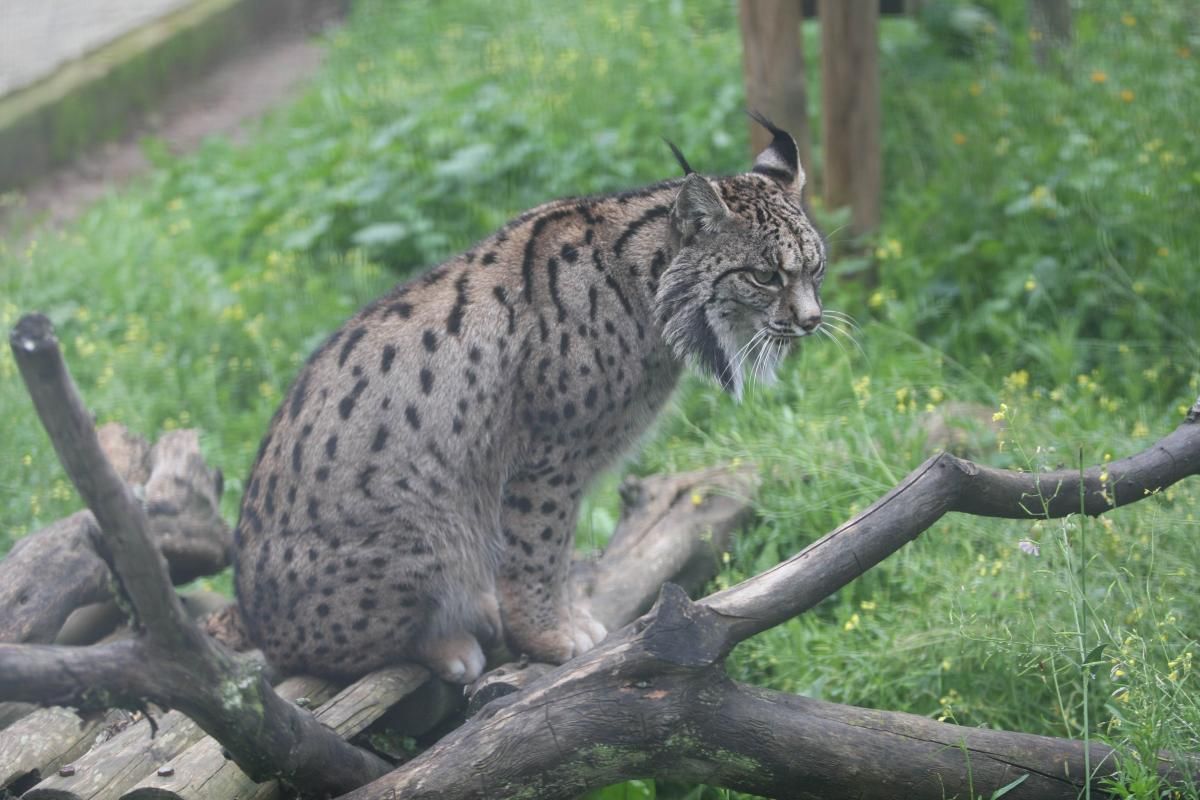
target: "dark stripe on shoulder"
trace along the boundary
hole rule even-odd
[[[616,295],[626,314],[632,316],[633,310],[629,302],[620,286],[614,278],[610,275],[606,275],[605,278],[606,283]]]
[[[656,219],[666,216],[669,212],[669,207],[665,205],[656,205],[645,211],[642,215],[627,226],[613,246],[614,255],[620,256],[624,247],[633,236],[637,234],[640,229]]]
[[[534,222],[529,237],[526,242],[522,267],[523,285],[523,296],[526,301],[532,301],[533,295],[533,269],[537,240],[546,226],[553,222],[576,213],[572,207],[549,212],[537,218]]]
[[[447,332],[452,335],[460,334],[464,311],[469,301],[467,295],[468,277],[464,274],[455,281],[456,297],[455,303],[448,315],[446,324]]]
[[[498,285],[493,288],[493,296],[504,306],[508,313],[508,333],[512,334],[515,330],[515,308],[509,303],[506,289],[502,286]]]
[[[338,359],[338,366],[343,367],[352,352],[357,345],[366,334],[366,328],[360,326],[351,331],[342,346]]]
[[[549,289],[552,300],[557,310],[557,321],[561,323],[566,319],[567,314],[559,292],[558,281],[558,273],[559,263],[557,259],[552,257],[547,264]]]
[[[292,393],[289,414],[291,420],[295,420],[302,409],[307,397],[307,392],[310,375],[310,370],[306,367],[299,379],[292,389]]]

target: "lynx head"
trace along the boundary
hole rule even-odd
[[[670,213],[676,255],[661,277],[656,297],[656,314],[664,336],[678,357],[690,360],[717,379],[725,390],[740,398],[743,386],[743,368],[748,365],[753,378],[770,383],[780,362],[797,339],[815,332],[823,321],[819,291],[826,267],[825,245],[800,204],[804,178],[793,137],[758,115],[751,115],[774,135],[771,144],[757,158],[750,173],[711,180],[693,172],[676,150],[686,174]]]

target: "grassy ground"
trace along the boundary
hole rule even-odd
[[[962,418],[967,432],[950,444],[979,461],[1015,469],[1069,467],[1132,454],[1175,426],[1200,389],[1200,291],[1191,272],[1200,255],[1200,142],[1191,130],[1200,107],[1200,31],[1174,3],[1101,1],[1079,11],[1077,48],[1051,73],[1035,70],[1019,3],[969,32],[947,17],[884,24],[886,221],[865,252],[880,265],[880,282],[849,280],[869,259],[845,256],[833,268],[825,299],[860,320],[854,343],[814,340],[793,358],[777,388],[753,388],[740,407],[698,379],[689,381],[643,454],[625,467],[638,473],[754,458],[766,476],[757,519],[728,555],[720,583],[737,581],[785,557],[866,505],[946,440],[938,420]],[[480,0],[450,4],[410,1],[401,16],[381,0],[366,0],[331,42],[329,64],[310,90],[241,149],[217,140],[183,160],[152,149],[160,167],[139,185],[113,194],[72,225],[0,250],[0,323],[36,307],[52,315],[82,391],[102,420],[116,419],[150,435],[177,426],[200,426],[208,458],[226,470],[230,519],[259,437],[300,361],[344,317],[407,272],[457,251],[519,211],[550,197],[622,188],[675,174],[661,135],[669,136],[705,172],[743,170],[747,150],[736,19],[730,3],[511,2],[502,16]],[[838,701],[918,713],[969,724],[1104,740],[1122,748],[1121,797],[1159,797],[1152,766],[1159,749],[1200,751],[1200,687],[1193,661],[1199,648],[1200,486],[1190,482],[1102,518],[1035,524],[952,517],[811,613],[744,644],[729,665],[738,678]],[[0,461],[0,547],[79,506],[34,418],[7,352],[0,356],[0,393],[9,457]],[[601,542],[613,525],[616,502],[611,479],[594,491],[580,526],[583,542]],[[637,782],[596,793],[603,798],[725,796],[715,790]],[[845,214],[816,208],[837,243]]]

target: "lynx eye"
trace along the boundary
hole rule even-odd
[[[750,280],[757,285],[766,288],[777,288],[783,286],[783,278],[781,273],[777,270],[772,269],[764,270],[754,269],[748,273]]]

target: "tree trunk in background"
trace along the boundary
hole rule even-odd
[[[880,83],[877,42],[879,9],[877,0],[822,0],[819,5],[822,41],[822,141],[824,149],[824,198],[829,209],[850,205],[852,212],[851,233],[857,235],[873,231],[879,225],[882,180]]]
[[[1072,38],[1072,13],[1069,0],[1029,0],[1028,11],[1034,57],[1039,66],[1044,68],[1052,64],[1052,54],[1063,46],[1069,44]]]
[[[812,166],[803,51],[801,0],[740,0],[740,18],[743,48],[743,63],[747,108],[761,113],[793,136],[797,143],[802,167],[811,173]],[[752,157],[768,146],[772,137],[764,127],[749,121]]]

